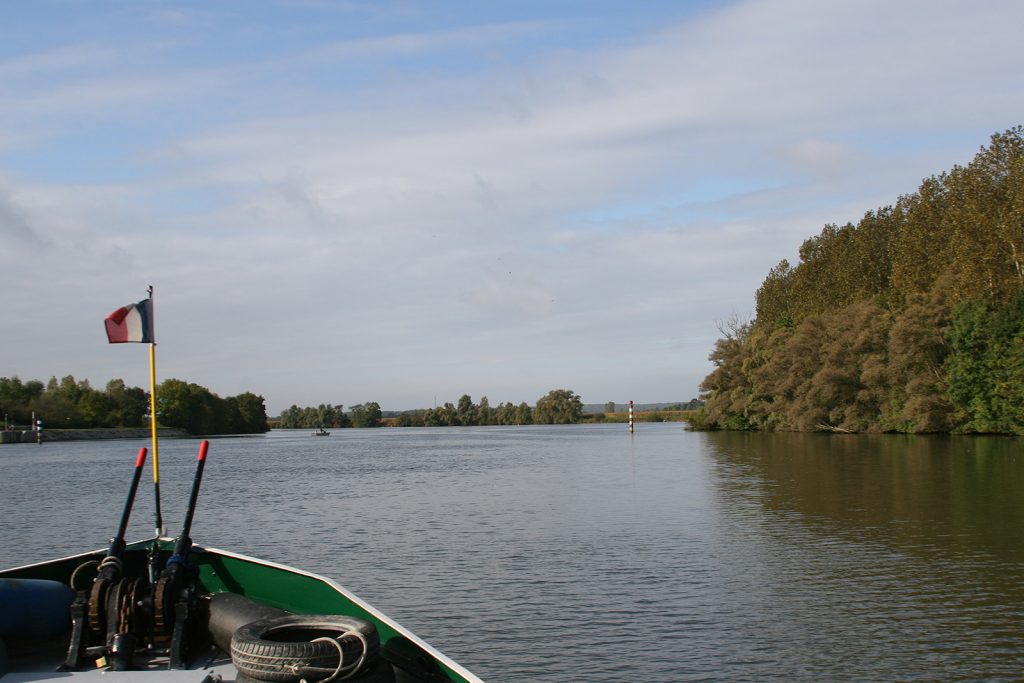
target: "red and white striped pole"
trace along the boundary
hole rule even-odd
[[[629,431],[632,435],[634,432],[634,419],[633,406],[633,402],[631,399],[629,402],[629,417],[628,415],[629,423]]]

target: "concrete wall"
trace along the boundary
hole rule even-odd
[[[42,442],[85,440],[132,439],[149,438],[151,434],[150,428],[126,429],[94,429],[72,430],[48,430],[44,428],[41,433]],[[37,443],[37,433],[29,430],[9,430],[0,432],[0,443],[4,444],[15,443]],[[161,428],[157,431],[160,437],[187,436],[183,430],[170,428]]]

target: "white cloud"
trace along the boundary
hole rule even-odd
[[[489,280],[476,285],[469,298],[474,303],[490,311],[506,314],[511,313],[532,316],[549,314],[553,312],[555,300],[553,294],[537,283],[526,283],[513,279],[510,270],[509,281],[504,283],[494,280]]]
[[[48,241],[47,255],[5,261],[16,299],[52,302],[67,296],[119,306],[126,287],[157,284],[168,363],[175,373],[225,393],[253,389],[272,403],[378,400],[388,408],[425,406],[424,391],[450,401],[487,376],[491,401],[536,399],[558,377],[589,400],[622,399],[615,382],[666,392],[666,377],[681,385],[677,394],[634,398],[689,399],[705,371],[716,319],[752,310],[754,291],[769,268],[827,222],[844,223],[915,188],[920,179],[966,158],[1022,109],[1021,56],[1014,47],[1024,5],[937,3],[817,3],[806,0],[737,2],[658,32],[567,50],[548,42],[564,28],[548,17],[458,26],[323,38],[293,49],[243,58],[173,61],[173,34],[159,50],[161,67],[149,67],[140,46],[115,52],[93,39],[0,61],[0,73],[19,74],[1,105],[0,227]],[[109,118],[134,141],[100,169],[118,181],[68,180],[63,164],[87,168],[96,153],[74,130],[82,115]],[[0,374],[42,375],[74,345],[39,341],[12,346]],[[489,45],[515,46],[534,39],[548,48],[507,62],[480,57]],[[625,349],[650,359],[638,372],[624,371]],[[111,362],[98,354],[80,359],[85,368],[107,368]],[[43,330],[49,316],[22,307]],[[204,31],[214,31],[218,17],[203,16]],[[70,140],[74,152],[48,141]],[[349,393],[328,398],[332,386]]]

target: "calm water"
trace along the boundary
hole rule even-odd
[[[488,681],[1022,680],[1024,666],[1024,441],[1018,439],[728,434],[692,434],[675,425],[641,424],[632,439],[623,425],[561,427],[337,430],[328,438],[312,438],[305,432],[213,441],[193,533],[198,543],[252,554],[332,576]],[[0,446],[0,565],[9,566],[103,545],[117,525],[139,441]],[[197,450],[195,441],[166,441],[160,444],[165,521],[175,534],[182,521]],[[152,489],[141,490],[128,537],[141,538],[152,531]]]

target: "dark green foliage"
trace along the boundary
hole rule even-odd
[[[537,401],[533,414],[533,421],[538,424],[570,424],[579,422],[582,415],[582,400],[574,392],[564,389],[559,389],[551,391]]]
[[[794,271],[788,261],[784,259],[770,271],[768,276],[756,294],[756,319],[767,325],[786,327],[791,327],[793,323],[792,314],[789,310]]]
[[[992,307],[976,302],[964,302],[956,308],[947,335],[952,352],[946,362],[949,385],[949,396],[955,408],[959,428],[964,431],[983,433],[1009,433],[1024,434],[1024,292],[1020,292],[1008,306]]]
[[[376,402],[367,402],[367,403],[355,405],[350,408],[351,423],[353,427],[362,428],[373,428],[380,427],[382,414],[379,404]]]
[[[851,431],[945,432],[950,431],[1024,433],[1024,147],[1024,126],[999,134],[968,165],[925,180],[916,193],[899,198],[895,205],[867,213],[856,225],[828,225],[800,247],[800,263],[794,267],[784,260],[771,270],[756,295],[756,320],[752,323],[726,325],[709,358],[716,365],[701,386],[707,405],[690,423],[706,429],[773,429]]]
[[[104,391],[94,390],[86,379],[79,382],[69,375],[58,381],[54,376],[45,386],[37,380],[23,383],[17,378],[0,378],[0,407],[13,424],[28,425],[33,411],[47,429],[142,427],[148,425],[150,405],[149,393],[140,388],[126,386],[123,380],[115,379],[108,382]],[[157,388],[157,413],[160,426],[183,428],[191,434],[222,434],[261,433],[268,430],[263,397],[248,393],[222,399],[203,387],[170,378]]]
[[[239,434],[262,433],[268,431],[267,418],[264,397],[248,392],[224,399],[225,403],[225,408],[229,429],[228,433]]]
[[[248,393],[223,399],[202,386],[171,378],[158,385],[156,390],[158,423],[164,426],[180,428],[194,435],[260,433],[268,431],[267,420],[263,397]]]
[[[425,410],[414,410],[412,411],[405,411],[399,415],[398,426],[403,427],[419,427],[426,426],[425,421]]]
[[[422,414],[421,426],[525,425],[532,424],[532,409],[524,402],[517,406],[511,403],[504,403],[492,408],[486,396],[482,397],[479,404],[474,404],[469,395],[463,395],[460,399],[457,407],[449,402],[441,407],[412,412]],[[411,426],[417,426],[411,416],[408,421]],[[400,417],[399,426],[406,426]]]
[[[140,427],[145,425],[150,406],[149,405],[149,393],[138,387],[127,387],[122,379],[114,379],[107,383],[106,392],[113,404],[113,410],[110,416],[110,422],[118,426],[131,427]]]
[[[279,427],[287,429],[310,428],[342,428],[351,426],[351,420],[345,413],[341,404],[332,406],[321,403],[317,408],[311,407],[300,408],[295,404],[282,412],[279,421]]]

